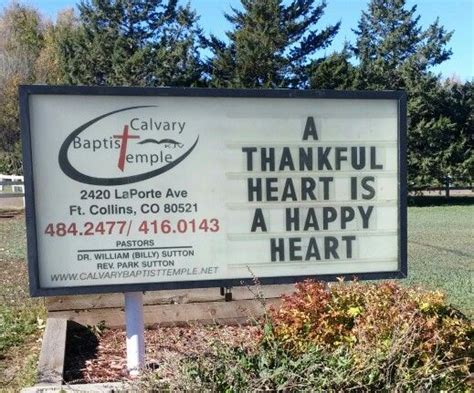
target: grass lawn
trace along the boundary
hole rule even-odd
[[[439,289],[446,293],[450,302],[471,318],[474,316],[474,295],[473,290],[474,268],[474,206],[465,206],[413,207],[408,209],[408,263],[409,275],[408,282],[420,284],[429,289]]]
[[[409,277],[404,283],[415,283],[431,289],[440,289],[446,293],[450,302],[470,317],[474,317],[474,298],[472,285],[474,258],[474,206],[443,206],[439,207],[408,208],[408,233]],[[21,387],[34,384],[35,368],[40,346],[40,339],[44,326],[45,312],[42,299],[29,299],[27,287],[26,245],[23,215],[15,218],[0,220],[0,268],[3,273],[0,277],[0,387],[15,391]]]

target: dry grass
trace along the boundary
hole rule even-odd
[[[0,219],[0,268],[3,274],[0,275],[0,386],[9,391],[19,391],[22,387],[34,384],[36,379],[36,366],[40,348],[40,342],[44,325],[45,311],[42,299],[30,299],[28,289],[28,276],[27,272],[25,231],[24,218],[21,214],[8,219]]]

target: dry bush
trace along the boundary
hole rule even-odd
[[[194,359],[185,365],[186,377],[177,388],[199,388],[222,391],[244,391],[260,389],[296,391],[328,390],[393,391],[469,390],[469,370],[472,365],[472,346],[473,324],[458,311],[448,306],[442,294],[413,287],[406,288],[392,282],[372,284],[339,282],[329,287],[324,283],[307,281],[296,285],[296,291],[293,295],[285,296],[279,309],[270,311],[261,324],[261,338],[256,347],[244,349],[221,344],[217,342],[212,353]]]

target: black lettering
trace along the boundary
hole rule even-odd
[[[266,181],[266,200],[269,201],[278,201],[278,196],[276,195],[272,195],[272,193],[277,193],[278,191],[278,187],[276,186],[272,186],[273,183],[277,183],[279,179],[275,178],[267,178]]]
[[[309,170],[307,171],[312,171],[313,169],[313,149],[311,148],[304,148],[300,147],[299,150],[299,170],[302,171]]]
[[[329,198],[329,183],[330,183],[334,180],[333,177],[321,177],[320,176],[319,181],[323,183],[323,198],[324,200],[328,200]]]
[[[351,259],[352,257],[352,242],[355,241],[356,237],[354,236],[342,236],[342,241],[345,241],[346,243],[346,255],[347,259]]]
[[[256,232],[257,228],[258,228],[263,232],[267,232],[267,228],[263,214],[262,209],[258,207],[255,211],[253,220],[251,228],[251,232]]]
[[[305,260],[311,260],[309,259],[314,258],[317,260],[321,260],[321,258],[317,243],[315,238],[311,237],[309,240],[309,242],[306,254]]]
[[[284,261],[285,259],[284,243],[284,239],[281,238],[277,239],[272,239],[274,238],[270,239],[271,255],[271,261],[274,262],[278,260],[279,261]]]
[[[302,200],[305,201],[309,199],[310,200],[315,200],[317,199],[315,194],[314,191],[316,187],[316,182],[313,178],[307,177],[302,177],[301,180],[301,192]]]
[[[302,256],[295,254],[300,251],[301,251],[301,246],[299,243],[301,242],[301,238],[289,238],[289,260],[292,261],[300,261],[302,260]]]
[[[366,156],[365,151],[366,153],[365,147],[351,147],[351,163],[353,168],[357,170],[360,170],[364,168],[366,164]],[[358,154],[358,150],[359,148],[359,152]]]
[[[373,206],[368,206],[367,211],[364,211],[364,209],[362,206],[358,206],[358,209],[360,214],[363,221],[363,228],[365,229],[369,228],[369,221],[373,210]]]
[[[253,171],[253,152],[254,154],[257,150],[257,148],[253,147],[243,147],[242,150],[242,152],[246,153],[246,165],[247,171]]]
[[[351,177],[350,180],[351,188],[350,186],[351,192],[351,200],[356,200],[357,198],[357,177]]]
[[[282,153],[279,168],[280,171],[283,171],[286,166],[289,170],[294,171],[295,169],[290,149],[288,147],[284,147]]]
[[[368,183],[370,182],[374,183],[376,179],[372,176],[368,176],[363,178],[361,184],[363,189],[369,192],[365,194],[363,192],[362,197],[362,198],[368,200],[372,199],[375,195],[375,190],[373,186]]]
[[[332,170],[332,167],[328,159],[328,156],[332,148],[330,147],[326,148],[320,147],[318,147],[318,170],[323,170],[326,166],[326,169],[331,170]]]
[[[355,216],[355,212],[353,208],[351,207],[342,206],[341,209],[341,229],[346,229],[347,223],[353,220]]]
[[[314,208],[309,208],[308,211],[305,221],[303,230],[306,231],[309,229],[319,230],[319,227],[315,210]]]
[[[262,201],[262,179],[260,178],[252,179],[254,178],[248,178],[248,200],[249,202],[258,201]],[[255,185],[254,183],[255,180]]]
[[[383,169],[383,165],[381,164],[377,164],[376,161],[376,147],[372,146],[371,148],[370,146],[371,165],[371,169]]]
[[[325,248],[324,246],[325,252],[325,259],[330,259],[332,255],[333,259],[339,259],[339,255],[337,254],[337,250],[339,242],[338,242],[337,238],[333,237],[326,237],[324,238]]]
[[[133,118],[130,122],[130,127],[134,130],[139,130],[139,126],[137,125],[136,127],[134,123],[137,121],[138,123],[139,119],[137,118]]]
[[[262,148],[261,151],[261,167],[262,171],[275,171],[275,149],[273,148]],[[267,155],[267,151],[268,149],[268,153]]]
[[[347,147],[336,147],[335,150],[335,156],[336,170],[340,170],[341,168],[341,162],[343,161],[347,161],[347,154],[346,156],[347,151]],[[344,152],[344,156],[343,154]]]
[[[335,221],[337,217],[337,212],[335,208],[331,207],[323,207],[323,229],[326,230],[328,229],[329,225],[329,223]]]
[[[309,116],[307,119],[305,127],[303,136],[303,140],[308,140],[309,136],[311,136],[314,140],[318,140],[318,136],[313,116]]]
[[[287,178],[284,185],[283,194],[281,200],[284,201],[290,199],[293,201],[297,201],[297,197],[295,189],[293,184],[293,180],[291,178]]]
[[[299,231],[300,225],[300,223],[299,208],[286,208],[286,231]]]

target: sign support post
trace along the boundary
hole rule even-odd
[[[144,332],[143,298],[143,292],[124,292],[125,301],[126,329],[127,366],[130,376],[137,376],[144,367],[145,357]]]

